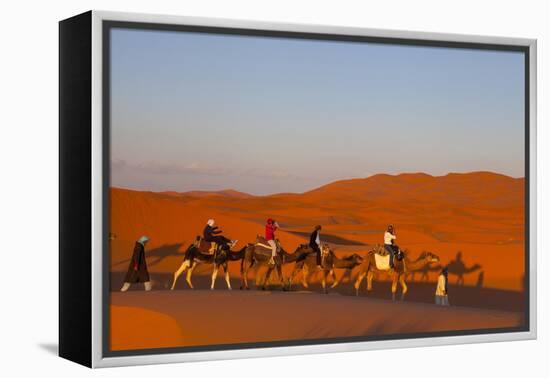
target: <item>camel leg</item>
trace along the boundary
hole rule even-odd
[[[189,260],[185,260],[181,265],[179,269],[174,273],[174,278],[173,283],[171,287],[171,290],[174,290],[177,280],[182,273],[189,267]]]
[[[298,273],[298,270],[296,266],[295,266],[291,273],[289,277],[288,284],[288,290],[292,290],[292,285],[295,277]]]
[[[326,294],[328,294],[328,291],[326,287],[326,283],[329,272],[327,270],[323,270],[322,275],[322,284],[323,292]]]
[[[269,266],[266,271],[262,274],[258,273],[260,272],[261,265],[256,265],[255,274],[255,283],[256,287],[257,287],[261,286],[266,276],[266,274],[269,269]]]
[[[305,267],[305,261],[295,262],[294,268],[290,276],[289,283],[289,288],[287,289],[291,290],[293,282],[296,277],[300,272],[300,270],[303,274]]]
[[[245,286],[244,268],[243,261],[241,261],[240,271],[241,283],[239,289],[242,290]]]
[[[245,260],[243,260],[241,264],[241,284],[240,289],[242,290],[243,288],[247,290],[249,290],[248,281],[248,274],[249,266]]]
[[[232,290],[232,289],[230,281],[230,277],[228,269],[228,266],[226,262],[223,266],[224,271],[225,275],[225,279],[227,284],[228,290]]]
[[[362,281],[365,277],[367,273],[363,271],[364,272],[360,272],[358,276],[354,285],[356,292],[356,296],[360,295],[359,294],[359,289]]]
[[[399,279],[400,285],[401,283],[402,291],[401,300],[404,300],[405,298],[405,296],[408,290],[408,288],[406,284],[405,276],[403,275],[401,275]]]
[[[392,285],[391,289],[392,295],[392,300],[395,300],[396,291],[397,291],[398,278],[396,274],[394,274],[392,278]]]
[[[354,285],[356,292],[356,296],[358,296],[360,287],[363,280],[367,274],[366,272],[360,272],[357,277],[356,281]]]
[[[331,288],[335,288],[340,282],[341,280],[344,276],[346,274],[344,270],[344,273],[340,279],[338,279],[335,273],[334,269],[331,269],[330,274],[333,280],[333,285],[332,283]]]
[[[193,289],[194,289],[194,287],[192,283],[192,276],[193,272],[197,265],[196,261],[187,271],[186,277],[186,281],[190,288]]]
[[[268,280],[272,272],[273,268],[274,267],[269,267],[264,277],[262,285],[262,290],[265,290],[265,287]]]
[[[248,277],[248,273],[252,265],[252,262],[245,267],[245,273],[244,277],[245,281],[245,286],[246,290],[249,290]]]
[[[287,291],[286,286],[284,281],[284,277],[282,272],[282,268],[280,264],[278,265],[277,266],[277,274],[278,274],[281,285],[283,291]]]
[[[251,262],[246,265],[245,266],[245,272],[244,276],[245,282],[245,286],[246,290],[249,290],[248,277],[249,271],[252,266],[252,262]]]
[[[211,284],[211,290],[214,290],[215,283],[218,272],[218,267],[215,263],[212,275]]]
[[[302,268],[302,284],[304,288],[309,289],[309,283],[308,285],[309,275],[309,269],[307,265],[305,263]]]
[[[374,276],[374,272],[370,271],[367,274],[367,291],[372,291],[372,284]]]
[[[248,279],[248,268],[245,268],[242,274],[241,281],[241,289],[245,288],[243,289],[249,290]]]

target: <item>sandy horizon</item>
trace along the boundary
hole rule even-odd
[[[417,171],[393,173],[375,173],[365,176],[359,176],[336,179],[322,185],[314,186],[304,191],[298,192],[288,191],[267,193],[261,194],[250,191],[237,189],[229,187],[211,188],[196,188],[188,190],[178,190],[174,188],[168,188],[156,190],[144,188],[121,186],[114,186],[111,188],[142,192],[148,192],[161,194],[182,195],[207,196],[219,195],[241,197],[266,197],[282,195],[295,195],[304,194],[334,183],[355,180],[361,180],[387,176],[391,177],[408,176],[425,176],[433,178],[441,178],[456,175],[487,174],[501,176],[515,180],[524,180],[525,176],[512,176],[504,173],[482,170],[477,171],[463,171],[465,172],[452,171],[442,174],[430,174],[425,172]]]

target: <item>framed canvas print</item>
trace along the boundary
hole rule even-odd
[[[536,338],[536,128],[536,41],[527,39],[441,34],[91,11],[60,22],[60,356],[88,366],[97,367],[525,339]]]

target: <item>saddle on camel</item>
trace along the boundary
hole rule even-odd
[[[203,237],[199,236],[197,236],[194,244],[198,248],[201,253],[208,255],[213,255],[219,250],[223,249],[224,245],[216,243],[217,242],[210,242],[206,241]]]
[[[326,243],[322,244],[319,249],[320,253],[315,249],[310,245],[312,244],[304,243],[299,245],[298,249],[301,251],[301,255],[297,258],[296,262],[301,262],[310,256],[315,256],[317,268],[321,268],[327,265],[328,259],[331,254],[330,246]]]
[[[258,234],[254,243],[255,246],[261,247],[265,249],[265,255],[270,254],[272,253],[272,249],[271,245],[267,242],[266,238]],[[281,247],[280,243],[278,239],[274,239],[277,249],[277,251],[280,251]]]
[[[393,262],[390,262],[390,258],[391,256],[387,249],[377,244],[373,251],[376,268],[381,271],[390,271],[395,265],[396,261],[402,262],[404,258],[404,253],[399,247],[395,246],[397,251],[393,256],[394,260]]]

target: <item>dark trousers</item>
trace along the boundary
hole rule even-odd
[[[391,245],[385,244],[385,249],[389,252],[390,256],[390,267],[393,267],[394,263],[393,264],[394,258],[395,250],[393,245]]]
[[[229,243],[232,241],[220,235],[217,236],[213,236],[207,239],[204,239],[208,242],[214,242],[223,247],[222,248],[222,249],[226,249],[228,243]]]
[[[313,243],[309,245],[316,253],[316,263],[319,267],[321,264],[321,251],[319,247],[316,243]]]

